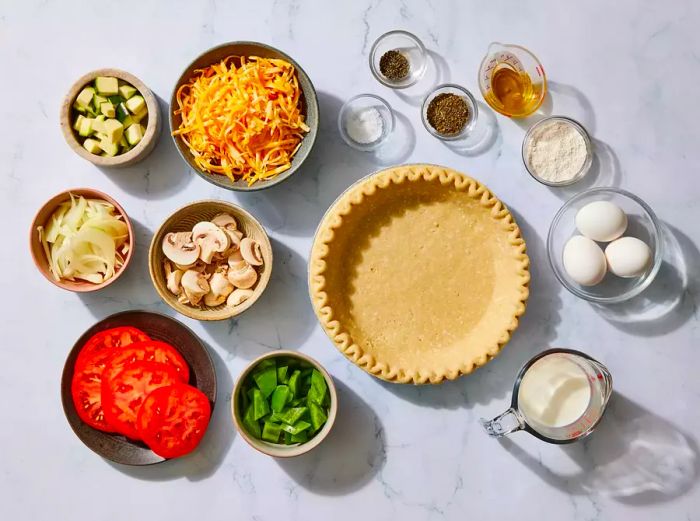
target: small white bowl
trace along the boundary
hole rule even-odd
[[[341,107],[338,118],[338,128],[341,136],[346,143],[351,147],[361,151],[371,151],[380,147],[387,139],[394,129],[395,123],[395,117],[392,109],[388,103],[380,97],[372,94],[361,94],[351,98]],[[378,138],[369,142],[361,142],[356,140],[348,133],[347,126],[350,119],[357,116],[364,111],[372,110],[375,109],[379,114],[383,122],[382,131]]]

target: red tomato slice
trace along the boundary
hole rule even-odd
[[[170,366],[177,371],[181,381],[184,383],[188,383],[190,374],[188,365],[180,353],[174,347],[167,343],[153,340],[134,343],[124,348],[114,351],[111,355],[107,363],[103,376],[104,379],[113,379],[123,368],[132,363],[139,360],[162,363]]]
[[[137,415],[143,402],[149,394],[157,388],[174,384],[181,381],[177,371],[168,365],[154,362],[136,361],[126,367],[111,379],[102,379],[101,389],[103,410],[108,423],[112,425],[117,431],[132,439],[140,439],[136,426]]]
[[[123,347],[133,343],[151,339],[146,333],[136,328],[128,326],[123,326],[102,331],[92,336],[85,344],[81,350],[76,361],[76,367],[95,352],[105,350],[111,350],[112,348]]]
[[[106,432],[116,432],[113,426],[109,424],[103,413],[101,394],[101,383],[103,371],[107,360],[111,353],[106,350],[93,353],[93,356],[83,360],[80,366],[75,367],[71,385],[71,394],[76,411],[81,420],[93,428]]]
[[[165,458],[173,458],[183,456],[191,452],[197,447],[204,435],[208,426],[211,414],[211,408],[208,398],[199,390],[191,386],[179,383],[171,386],[159,388],[150,393],[144,402],[138,414],[137,428],[142,440],[157,454]]]

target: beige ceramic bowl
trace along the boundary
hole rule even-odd
[[[204,200],[189,204],[175,211],[160,227],[154,234],[149,251],[149,270],[152,282],[162,299],[171,307],[185,316],[202,321],[212,321],[230,319],[240,314],[252,306],[264,291],[270,278],[273,264],[272,248],[266,232],[256,218],[239,206],[220,200]],[[233,216],[237,221],[239,230],[260,244],[263,256],[263,266],[257,269],[259,277],[253,289],[254,293],[250,298],[237,306],[231,307],[225,304],[215,307],[196,307],[179,302],[177,297],[167,289],[164,267],[165,256],[162,250],[162,242],[165,235],[171,232],[191,231],[195,224],[201,221],[207,221],[224,212]]]
[[[267,455],[278,458],[286,458],[298,456],[308,452],[317,446],[325,439],[332,428],[336,418],[338,405],[336,387],[330,374],[314,359],[304,354],[294,351],[280,350],[267,353],[252,361],[243,371],[236,382],[233,391],[231,401],[231,409],[234,424],[238,432],[248,444],[257,450]],[[330,395],[330,407],[327,421],[318,433],[306,443],[293,445],[276,444],[254,438],[248,434],[242,422],[239,400],[242,385],[248,375],[262,360],[277,357],[294,357],[305,361],[321,372],[326,381]]]
[[[116,168],[130,166],[144,159],[154,148],[161,130],[161,121],[158,102],[150,89],[136,77],[127,72],[116,69],[107,68],[93,71],[86,74],[75,82],[64,99],[60,116],[62,132],[66,141],[73,151],[83,158],[98,166]],[[72,106],[77,96],[83,88],[99,76],[107,76],[116,77],[129,83],[138,90],[145,99],[148,111],[148,122],[144,137],[135,147],[126,153],[111,157],[97,155],[89,152],[79,142],[77,134],[73,128],[72,116],[73,112]]]
[[[135,243],[132,225],[124,209],[110,196],[97,190],[86,188],[76,188],[59,193],[44,203],[35,216],[32,222],[30,232],[30,251],[37,269],[43,274],[45,278],[58,287],[67,290],[77,292],[87,292],[96,291],[105,287],[112,283],[121,276],[128,266],[133,254]],[[112,204],[123,219],[127,226],[129,236],[128,241],[129,249],[124,261],[124,265],[117,271],[114,277],[100,284],[96,284],[84,281],[55,280],[49,269],[49,263],[39,238],[37,227],[45,225],[52,214],[60,204],[70,199],[70,194],[81,196],[91,199],[100,199]]]

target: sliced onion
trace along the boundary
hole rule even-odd
[[[75,197],[71,194],[71,199],[60,205],[50,217],[45,227],[38,227],[38,233],[48,260],[51,273],[56,280],[84,280],[97,284],[101,283],[112,278],[123,265],[128,251],[128,227],[113,205],[101,200],[87,199],[81,196]]]

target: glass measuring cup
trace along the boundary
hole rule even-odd
[[[547,85],[545,73],[543,67],[537,58],[526,48],[516,45],[494,42],[489,45],[487,52],[480,65],[478,79],[479,88],[487,104],[496,111],[508,117],[525,117],[535,112],[543,102],[547,91]]]
[[[539,354],[526,363],[518,373],[513,390],[511,407],[502,414],[491,420],[482,419],[481,424],[491,437],[501,437],[520,430],[525,431],[548,443],[561,444],[571,443],[585,437],[593,431],[603,416],[612,391],[612,376],[604,365],[581,352],[568,349],[550,349]],[[542,380],[548,373],[555,376],[548,383],[552,383],[555,390],[548,398],[541,393],[532,393],[528,396],[522,392],[525,387],[539,391],[543,389]],[[563,378],[554,371],[544,370],[545,366],[558,367],[558,371],[568,372],[568,376]],[[533,396],[541,398],[540,407],[531,405]],[[580,399],[587,396],[585,402]],[[568,401],[562,401],[566,397]]]

